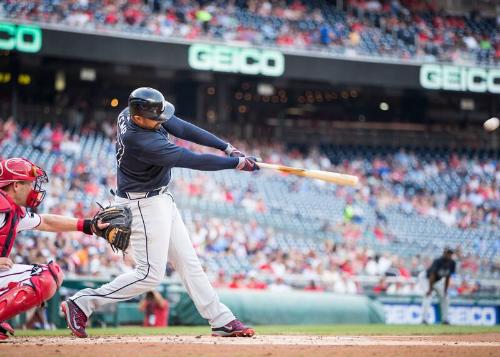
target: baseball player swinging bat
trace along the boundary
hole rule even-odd
[[[359,180],[357,176],[325,171],[319,170],[311,170],[286,166],[277,164],[272,164],[260,162],[257,162],[258,166],[262,168],[276,170],[284,173],[311,178],[317,179],[336,184],[341,185],[356,186]]]

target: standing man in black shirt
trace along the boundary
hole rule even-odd
[[[441,320],[443,324],[449,324],[448,317],[448,307],[449,305],[448,290],[451,275],[455,273],[456,269],[456,263],[453,259],[454,250],[446,247],[442,256],[434,260],[431,266],[420,274],[421,281],[421,285],[425,292],[422,302],[422,307],[423,323],[427,325],[427,316],[432,300],[432,292],[435,291],[439,298],[441,309]]]

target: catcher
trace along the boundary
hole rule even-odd
[[[113,225],[113,220],[117,215],[116,211],[108,211],[107,215],[98,214],[92,219],[80,219],[58,215],[29,213],[26,208],[33,209],[40,205],[45,195],[44,184],[49,181],[45,171],[27,159],[21,158],[10,158],[0,162],[0,340],[7,339],[9,333],[14,335],[14,331],[7,321],[13,317],[34,307],[39,306],[52,297],[63,281],[63,273],[59,265],[52,261],[47,264],[37,265],[30,265],[14,264],[9,256],[18,232],[26,230],[35,230],[55,232],[81,231],[90,235],[94,233],[109,238],[114,249],[125,249],[128,245],[127,234]],[[111,220],[111,224],[101,222],[102,218]],[[121,224],[123,215],[119,214]]]

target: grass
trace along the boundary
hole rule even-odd
[[[428,326],[420,325],[381,325],[281,325],[257,326],[256,329],[257,334],[264,335],[448,335],[467,334],[500,333],[500,326],[489,327],[481,326],[452,326],[432,325]],[[211,332],[208,326],[174,326],[166,328],[146,328],[138,326],[127,326],[115,328],[89,328],[87,330],[91,336],[134,335],[207,335]],[[70,335],[69,329],[60,329],[51,331],[39,330],[20,330],[16,331],[16,336],[61,336]]]

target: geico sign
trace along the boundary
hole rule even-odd
[[[496,307],[492,306],[455,306],[449,308],[449,319],[452,324],[461,325],[475,325],[492,326],[497,323],[497,311]]]
[[[0,50],[6,50],[10,51],[16,49],[21,52],[35,53],[39,51],[42,45],[42,32],[40,28],[35,26],[16,25],[7,23],[0,23]]]
[[[422,87],[429,89],[440,89],[458,91],[467,91],[485,93],[485,92],[500,93],[500,69],[492,69],[473,67],[461,67],[448,65],[426,64],[420,67],[420,83]]]
[[[188,60],[190,67],[199,70],[210,70],[224,72],[240,73],[251,75],[280,76],[284,73],[284,56],[281,52],[269,50],[264,50],[253,48],[241,48],[229,46],[201,44],[194,44],[189,47],[189,53]]]

